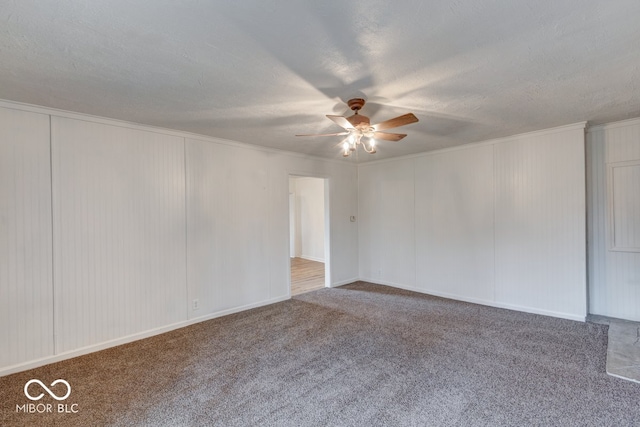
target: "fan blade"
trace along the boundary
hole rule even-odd
[[[412,113],[410,113],[390,119],[372,126],[375,131],[383,130],[403,126],[411,123],[418,122],[418,118]]]
[[[399,134],[395,133],[379,132],[377,131],[372,134],[375,139],[379,139],[389,141],[398,141],[407,136],[407,134]]]
[[[328,118],[340,126],[345,129],[353,129],[354,127],[346,118],[342,116],[330,115],[326,115],[327,119]]]
[[[337,132],[339,133],[320,134],[298,134],[294,136],[301,137],[306,137],[325,136],[340,136],[347,135],[350,133],[348,132]]]

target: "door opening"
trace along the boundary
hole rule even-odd
[[[330,286],[329,259],[329,250],[328,185],[328,179],[306,176],[290,176],[289,181],[290,282],[291,296]]]

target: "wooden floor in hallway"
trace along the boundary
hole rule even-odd
[[[291,294],[295,295],[323,288],[325,285],[325,279],[324,272],[325,267],[324,263],[309,260],[297,257],[291,259]]]

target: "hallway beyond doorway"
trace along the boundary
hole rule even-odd
[[[308,260],[303,258],[296,257],[291,259],[291,295],[295,295],[323,288],[325,287],[325,267],[324,263],[315,261]]]

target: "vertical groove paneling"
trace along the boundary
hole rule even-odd
[[[493,268],[494,263],[493,212],[493,146],[480,146],[416,159],[416,264],[417,286],[427,292],[486,301],[493,300],[494,285]]]
[[[493,144],[475,145],[459,149],[359,167],[359,209],[361,217],[359,231],[360,274],[362,279],[417,289],[433,294],[563,317],[582,319],[586,314],[586,275],[584,130],[577,127],[504,139]],[[401,271],[415,267],[415,282]],[[391,254],[403,254],[399,259]]]
[[[270,296],[269,283],[269,225],[268,174],[267,153],[215,144],[198,140],[186,139],[187,181],[187,240],[189,317],[192,318],[267,300]],[[199,299],[199,309],[193,310],[193,299]],[[287,213],[285,203],[280,211],[285,218]]]
[[[495,217],[496,255],[496,300],[515,306],[530,307],[577,316],[586,316],[586,270],[585,211],[584,133],[581,129],[517,139],[495,145],[496,190]]]
[[[392,284],[396,284],[413,287],[415,283],[415,240],[414,217],[415,208],[414,199],[414,159],[410,159],[372,166],[362,166],[359,170],[359,188],[358,197],[360,217],[359,226],[359,249],[361,278]]]
[[[589,194],[593,201],[589,205],[590,226],[589,230],[590,270],[590,313],[636,321],[640,321],[640,252],[610,251],[611,235],[609,214],[614,210],[610,205],[613,200],[609,192],[613,187],[609,181],[608,165],[623,162],[640,160],[640,121],[596,128],[588,134],[588,146],[590,162],[589,181]],[[620,216],[620,223],[616,225],[624,229],[616,231],[625,234],[631,230],[624,230],[625,217],[631,221],[635,221],[638,214],[633,211],[633,205],[623,207],[624,203],[634,202],[628,200],[619,206],[616,214]],[[627,196],[634,196],[633,191],[627,191]],[[634,189],[638,195],[636,185]]]
[[[184,187],[184,142],[183,138],[64,118],[52,117],[54,253],[58,352],[67,351],[119,338],[186,320],[186,291]]]
[[[57,116],[0,108],[0,373],[11,373],[23,366],[34,366],[56,359],[54,353],[81,354],[99,346],[125,341],[140,333],[146,335],[221,308],[240,309],[247,304],[258,304],[287,296],[288,250],[287,182],[289,174],[316,175],[330,179],[331,242],[331,283],[344,284],[357,279],[357,224],[349,222],[349,215],[357,215],[357,166],[224,144],[212,140],[197,142],[203,152],[191,151],[191,162],[195,168],[190,174],[191,205],[186,202],[186,138],[168,135],[140,126],[129,126],[109,121]],[[191,270],[192,287],[187,286],[187,245],[198,270]],[[188,294],[200,299],[202,312],[188,313],[192,301]],[[212,269],[208,264],[213,251],[216,262]],[[187,230],[186,211],[193,226]]]
[[[49,118],[45,115],[8,109],[0,107],[0,368],[47,356],[53,354],[53,317],[51,195]]]

